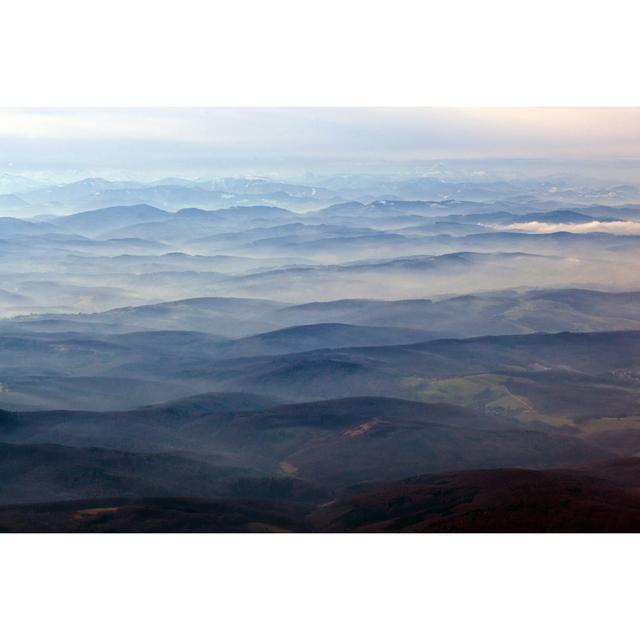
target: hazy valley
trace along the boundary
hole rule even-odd
[[[639,531],[640,432],[640,187],[576,177],[477,178],[459,169],[435,176],[337,175],[296,182],[268,178],[166,179],[150,181],[91,179],[51,184],[7,175],[0,182],[0,424],[0,531]]]

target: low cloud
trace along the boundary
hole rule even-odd
[[[594,221],[576,224],[535,222],[516,223],[499,227],[504,230],[515,231],[522,231],[532,233],[552,233],[556,232],[589,233],[598,232],[622,235],[640,235],[640,222],[630,221]]]

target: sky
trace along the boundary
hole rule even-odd
[[[26,173],[44,171],[99,173],[114,171],[129,175],[181,175],[194,178],[206,173],[229,175],[253,172],[286,176],[311,171],[325,173],[402,171],[436,159],[472,160],[495,159],[545,159],[557,164],[583,162],[640,161],[640,108],[251,108],[41,109],[0,109],[0,172]]]

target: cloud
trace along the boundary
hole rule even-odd
[[[598,232],[622,235],[640,235],[640,222],[630,221],[593,221],[584,223],[574,224],[552,223],[538,222],[516,223],[499,227],[501,230],[518,231],[522,231],[536,234],[562,232],[581,233],[591,233]]]

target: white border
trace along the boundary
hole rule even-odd
[[[2,5],[0,48],[2,67],[0,103],[5,106],[303,106],[635,106],[640,104],[640,88],[636,80],[638,7],[632,0],[482,0],[394,0],[214,0],[27,0]]]
[[[428,637],[440,640],[463,638],[538,640],[542,638],[624,639],[637,637],[637,578],[640,561],[635,536],[363,535],[257,535],[6,536],[0,539],[2,627],[10,640],[85,638],[100,640],[155,638],[222,638],[226,640],[303,638],[307,640]]]

